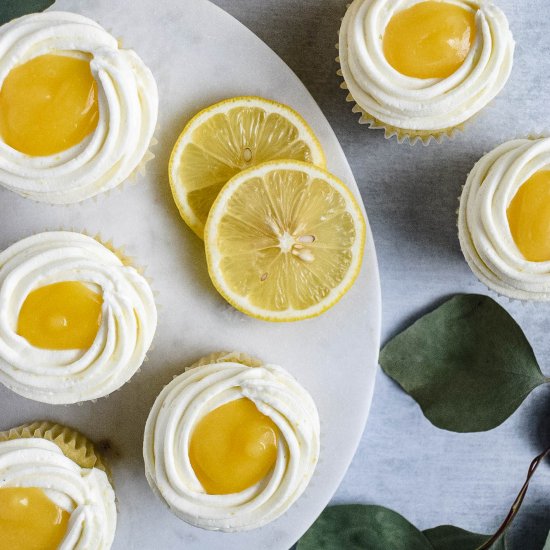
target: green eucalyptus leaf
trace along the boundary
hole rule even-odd
[[[39,12],[44,10],[53,4],[55,0],[0,0],[0,25],[18,17],[31,13]]]
[[[297,545],[298,550],[433,550],[429,541],[421,532],[403,517],[397,513],[384,507],[371,505],[341,505],[326,508],[321,515],[300,540]]]
[[[545,544],[543,548],[543,550],[550,550],[550,532],[549,534]]]
[[[493,429],[504,421],[515,411],[534,388],[548,381],[541,372],[531,347],[520,327],[502,307],[488,296],[474,295],[457,295],[415,323],[388,343],[381,351],[380,363],[384,371],[418,402],[427,418],[439,428],[457,432],[475,432]]]
[[[424,534],[431,544],[434,550],[475,550],[491,538],[492,536],[473,533],[450,525],[444,525],[423,531]],[[506,550],[503,536],[492,546],[492,550]]]

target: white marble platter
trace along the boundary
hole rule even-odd
[[[369,228],[364,264],[357,283],[338,305],[317,319],[289,324],[272,324],[251,319],[235,311],[216,293],[208,278],[202,243],[185,225],[178,214],[169,189],[167,171],[169,152],[186,121],[198,110],[218,100],[237,95],[261,95],[289,104],[305,117],[319,137],[328,157],[328,169],[344,180],[359,198],[357,185],[335,135],[310,94],[282,60],[244,26],[207,0],[58,0],[52,9],[73,11],[93,18],[129,47],[135,49],[152,70],[159,86],[160,113],[153,159],[147,166],[146,174],[112,192],[78,205],[62,207],[39,204],[0,189],[0,249],[38,231],[68,229],[101,235],[104,240],[113,239],[115,246],[124,246],[137,265],[144,266],[158,297],[159,325],[153,348],[139,373],[119,391],[96,402],[72,406],[48,406],[26,400],[0,387],[0,430],[31,420],[50,419],[78,428],[95,441],[105,442],[117,492],[119,517],[114,550],[288,549],[316,518],[336,490],[354,454],[364,428],[372,397],[378,354],[380,326],[380,291],[375,250]],[[202,531],[178,520],[151,492],[143,475],[142,434],[148,412],[162,387],[200,356],[219,350],[240,350],[285,367],[312,393],[320,413],[322,443],[320,461],[308,490],[286,514],[266,527],[239,535]]]

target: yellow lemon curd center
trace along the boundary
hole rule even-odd
[[[274,466],[277,456],[278,429],[271,419],[260,412],[252,401],[245,397],[228,403],[215,409],[201,419],[192,433],[189,449],[189,455],[192,467],[206,492],[210,494],[228,494],[240,492],[252,486],[265,477]]]
[[[542,170],[537,172],[521,185],[511,202],[507,210],[508,223],[514,240],[522,255],[529,261],[537,262],[550,261],[550,170]]]
[[[41,489],[35,488],[0,488],[0,547],[11,550],[54,550],[58,548],[66,533],[70,514],[62,509],[49,499]]]
[[[17,333],[28,341],[32,345],[39,348],[55,350],[86,349],[91,346],[97,334],[101,321],[101,315],[103,300],[102,296],[82,283],[67,281],[41,287],[31,292],[26,298],[19,313]]]
[[[446,78],[455,72],[462,64],[467,56],[475,37],[476,29],[474,12],[449,3],[436,1],[428,1],[419,3],[397,13],[390,19],[383,36],[383,48],[386,59],[394,69],[407,76],[424,79],[431,78]]]
[[[61,152],[79,143],[96,128],[99,117],[97,97],[97,84],[91,73],[89,60],[59,55],[48,54],[37,57],[11,70],[3,82],[0,92],[0,134],[5,142],[14,149],[31,156],[46,156]]]

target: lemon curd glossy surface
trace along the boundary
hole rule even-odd
[[[396,13],[390,20],[385,30],[383,38],[383,48],[386,59],[394,69],[407,76],[424,79],[433,78],[446,78],[455,72],[462,64],[467,56],[475,37],[476,32],[474,12],[446,2],[434,1],[419,2],[409,8]]]
[[[96,129],[99,118],[97,95],[97,84],[91,72],[89,60],[61,55],[47,54],[32,59],[12,69],[5,78],[0,91],[0,135],[7,144],[18,151],[33,156],[47,156],[62,152],[79,143]]]
[[[91,346],[97,334],[101,321],[101,315],[103,300],[102,296],[84,284],[76,281],[67,281],[40,287],[30,293],[26,298],[19,313],[17,333],[28,341],[32,345],[39,348],[55,350],[86,349]]]
[[[70,514],[62,509],[49,499],[41,489],[35,488],[0,488],[0,550],[56,550],[66,534]]]
[[[542,170],[537,172],[522,184],[507,209],[507,215],[510,229],[514,240],[521,253],[527,260],[535,262],[550,261],[550,170]]]
[[[230,402],[215,409],[201,419],[192,433],[189,448],[189,455],[192,467],[206,492],[210,494],[228,494],[240,492],[254,485],[268,474],[276,462],[277,454],[278,429],[271,419],[261,413],[253,402],[246,398],[242,398]]]

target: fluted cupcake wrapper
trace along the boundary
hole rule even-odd
[[[475,119],[475,116],[460,125],[436,131],[426,130],[415,130],[399,128],[385,123],[381,121],[363,109],[355,100],[353,96],[349,91],[341,67],[340,57],[338,56],[334,59],[340,68],[335,72],[340,79],[340,88],[347,91],[346,102],[353,103],[352,112],[360,115],[358,122],[362,125],[366,125],[371,129],[384,131],[385,139],[392,139],[394,136],[400,144],[407,142],[412,146],[419,142],[426,146],[433,141],[441,143],[446,139],[453,140],[458,132],[462,132],[466,126]],[[336,44],[336,49],[339,50],[339,44]]]
[[[239,352],[227,352],[223,351],[221,352],[215,352],[203,357],[184,370],[189,370],[198,367],[217,363],[230,362],[237,363],[251,367],[259,367],[264,363],[256,358],[252,357],[245,353]]]
[[[113,197],[125,192],[129,188],[143,183],[140,179],[144,180],[148,173],[148,164],[157,157],[153,151],[154,147],[158,144],[158,140],[154,135],[151,140],[150,145],[140,162],[128,176],[117,185],[81,201],[63,204],[47,203],[37,201],[31,197],[24,197],[29,200],[53,207],[64,207],[62,208],[83,206],[90,202],[97,203],[103,198],[109,200]]]
[[[95,445],[81,433],[74,429],[49,421],[37,421],[18,426],[5,431],[0,432],[0,442],[19,439],[38,438],[44,439],[54,443],[58,446],[65,456],[77,464],[82,468],[90,469],[97,468],[106,473],[112,483],[110,470],[104,460],[98,452]]]

